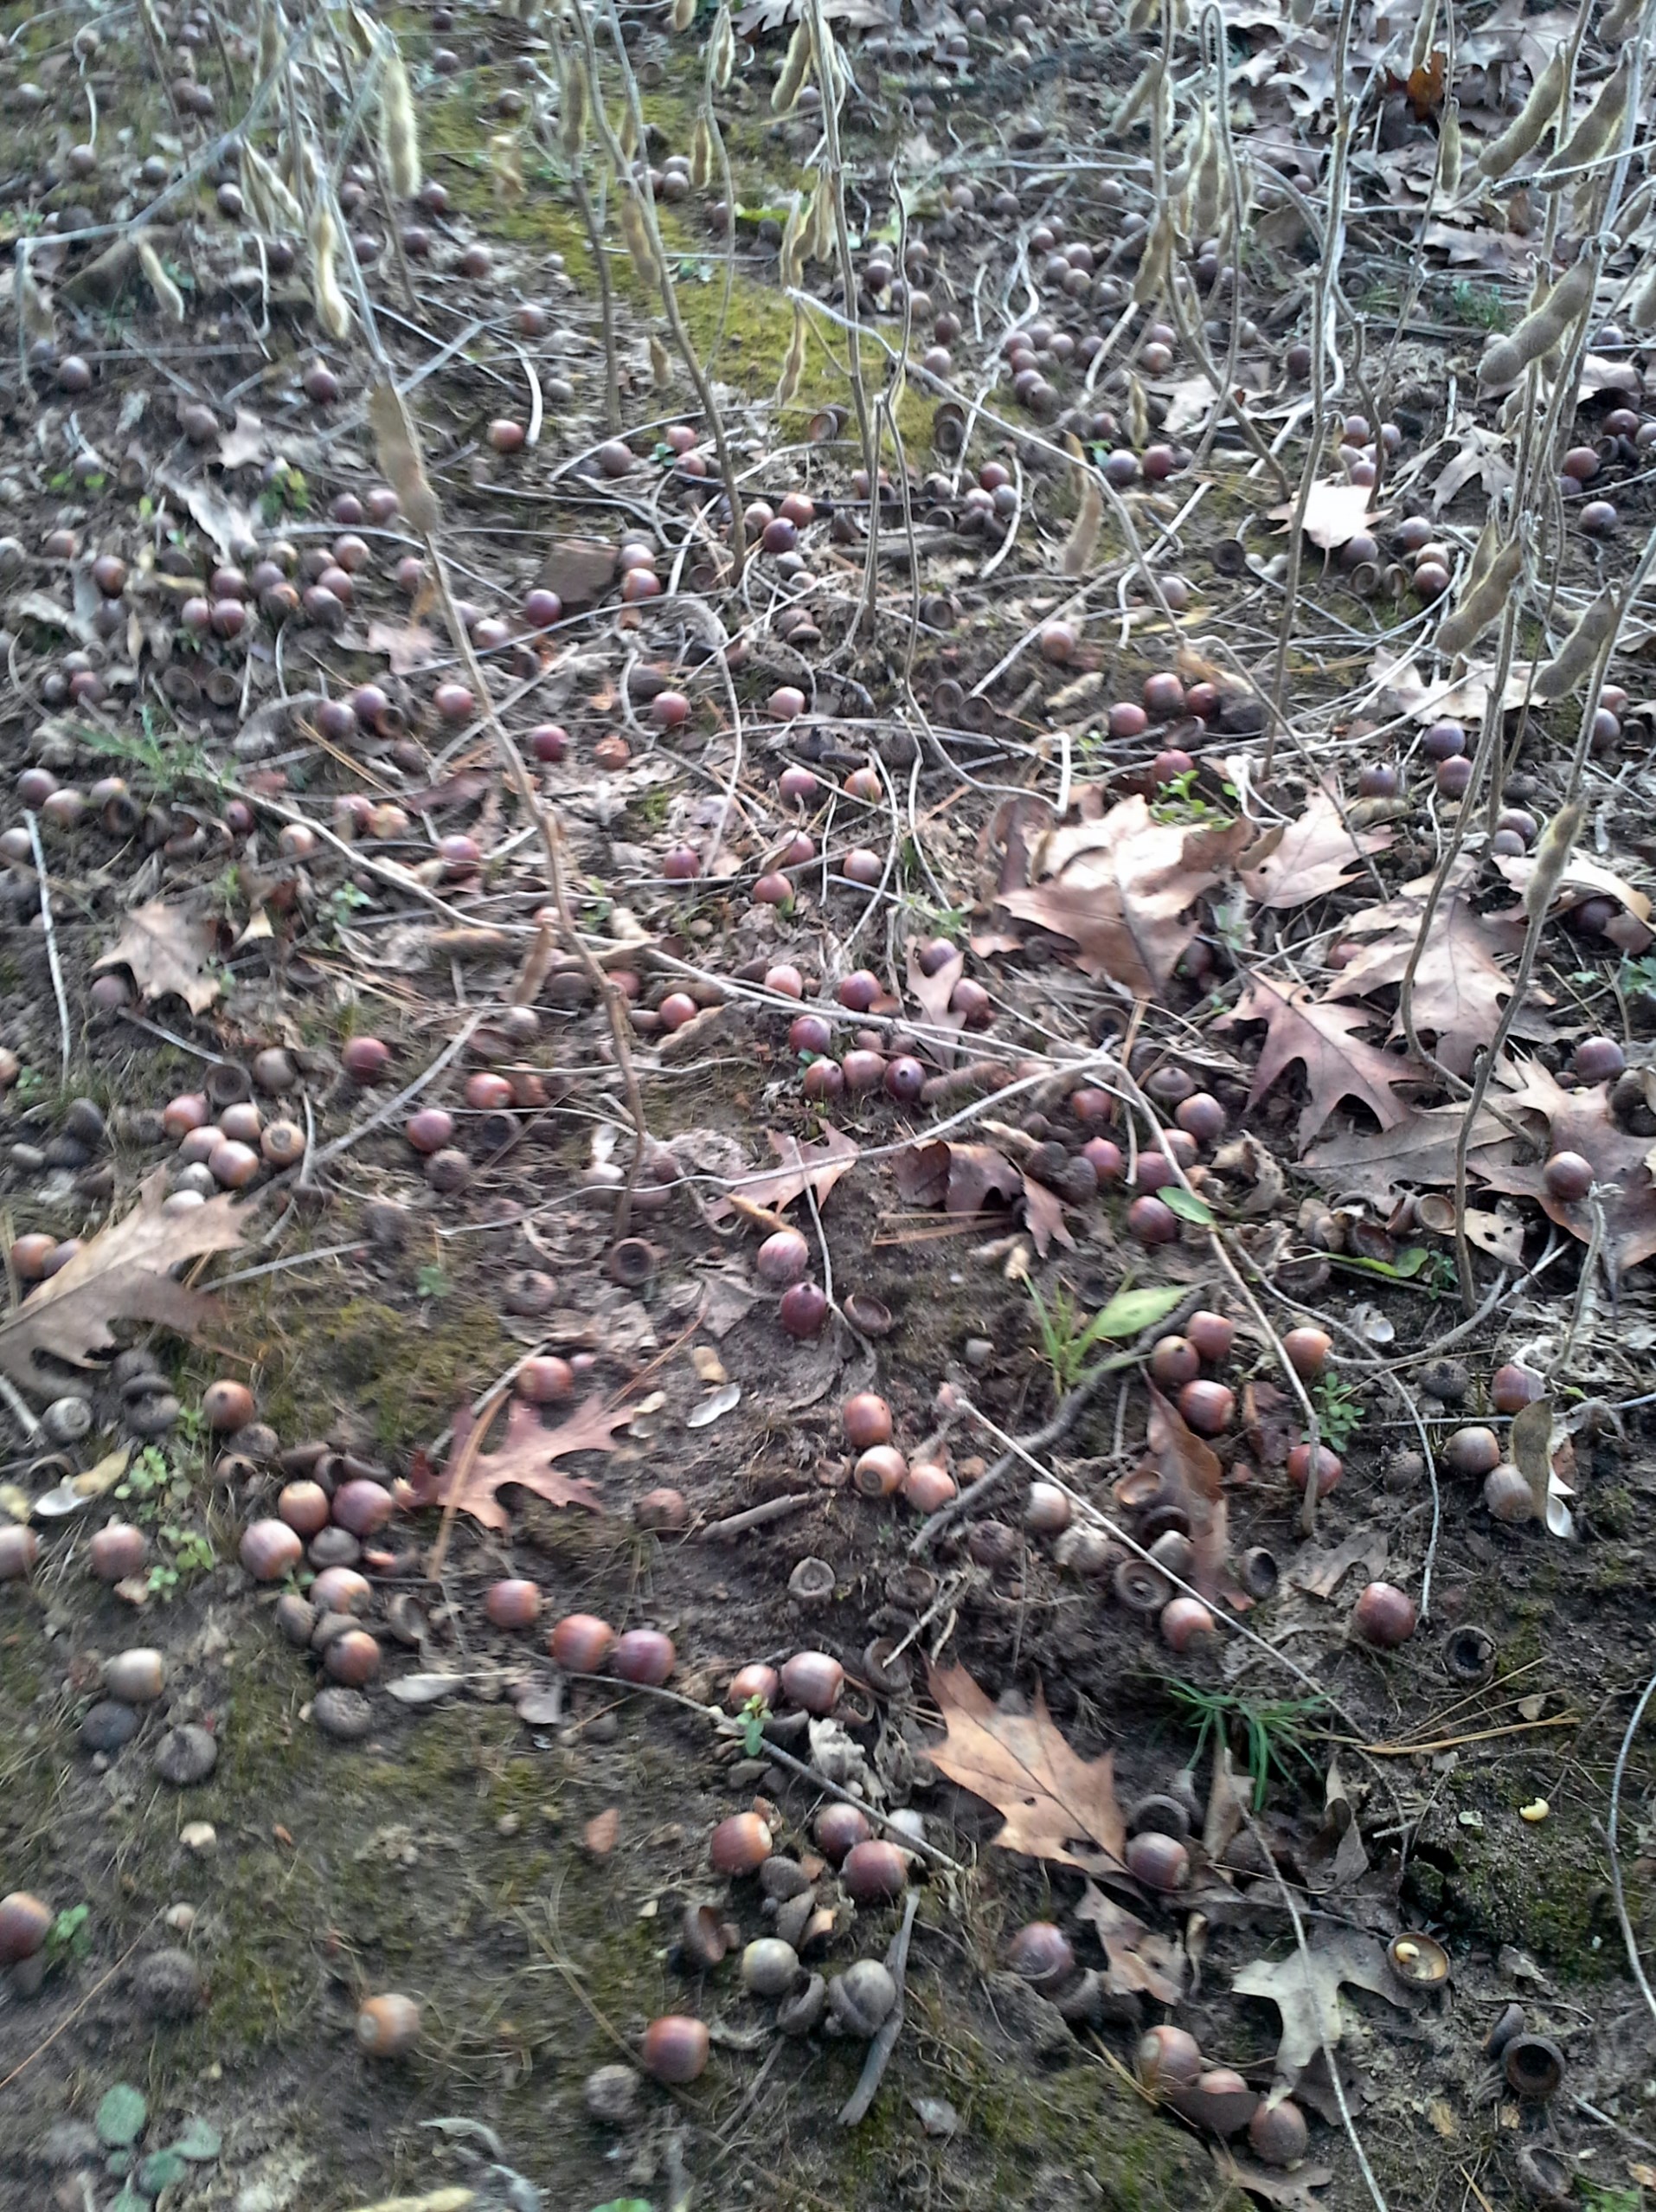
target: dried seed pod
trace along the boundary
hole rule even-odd
[[[182,324],[186,318],[185,303],[179,287],[167,273],[153,245],[141,235],[137,241],[136,248],[141,268],[157,305],[165,318],[176,324]]]
[[[565,70],[560,84],[560,146],[566,158],[572,163],[578,159],[584,145],[589,111],[588,87],[584,67],[578,64]]]
[[[1615,70],[1601,85],[1595,98],[1570,133],[1542,165],[1535,182],[1544,192],[1559,189],[1607,152],[1621,128],[1629,95],[1635,49],[1629,46],[1623,53]]]
[[[1497,342],[1484,356],[1479,366],[1479,384],[1484,389],[1505,387],[1515,383],[1526,366],[1560,345],[1575,320],[1591,307],[1598,274],[1597,260],[1590,253],[1575,264],[1507,338]]]
[[[1490,180],[1505,177],[1538,145],[1563,99],[1566,78],[1566,44],[1561,41],[1542,74],[1536,80],[1523,110],[1505,131],[1483,150],[1477,164],[1477,174]]]
[[[779,408],[790,405],[797,394],[802,376],[806,356],[806,320],[802,305],[796,301],[791,337],[776,390],[775,403]]]
[[[716,88],[722,91],[728,88],[734,73],[736,54],[735,42],[729,9],[726,0],[722,0],[709,41],[712,79]]]
[[[401,199],[413,199],[420,190],[421,172],[417,122],[410,84],[395,36],[388,40],[380,87],[381,145],[390,188]]]
[[[376,444],[380,469],[398,497],[400,507],[412,529],[427,536],[435,530],[440,520],[440,510],[426,473],[417,434],[408,403],[394,385],[388,382],[377,385],[369,397],[368,412]]]
[[[313,303],[319,325],[326,334],[340,343],[350,336],[352,320],[350,308],[338,280],[337,265],[339,251],[338,231],[330,208],[318,197],[312,208],[307,233],[311,248]]]
[[[623,238],[637,279],[648,291],[658,288],[660,280],[658,264],[639,201],[630,190],[623,190],[619,203],[619,220]]]
[[[1549,704],[1562,699],[1578,688],[1589,674],[1605,640],[1616,627],[1620,609],[1619,594],[1608,587],[1590,602],[1553,658],[1537,672],[1531,691],[1534,697]]]
[[[304,214],[299,203],[275,168],[246,142],[239,150],[243,190],[249,207],[260,217],[260,228],[270,233],[297,233],[304,229]]]
[[[1446,100],[1440,119],[1437,176],[1436,183],[1438,194],[1451,200],[1457,192],[1463,168],[1462,140],[1457,100],[1452,97]]]
[[[812,37],[809,22],[802,18],[796,29],[785,55],[784,62],[771,96],[771,112],[779,115],[789,114],[797,105],[809,72],[812,55]]]
[[[1524,549],[1516,537],[1495,554],[1486,575],[1463,594],[1455,609],[1440,625],[1436,640],[1440,652],[1451,656],[1466,653],[1505,609],[1523,566]]]

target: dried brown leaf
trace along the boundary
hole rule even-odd
[[[1025,1220],[1038,1257],[1045,1258],[1054,1241],[1072,1251],[1075,1249],[1075,1239],[1064,1224],[1062,1203],[1056,1193],[1026,1175],[1021,1179],[1025,1208]]]
[[[1388,1205],[1396,1195],[1422,1184],[1444,1185],[1454,1181],[1454,1155],[1464,1107],[1454,1104],[1415,1110],[1407,1120],[1390,1129],[1343,1133],[1302,1156],[1302,1171],[1319,1181],[1344,1192]],[[1492,1111],[1482,1108],[1470,1143],[1474,1165],[1481,1148],[1500,1142],[1508,1135]]]
[[[93,964],[98,970],[119,965],[127,966],[145,1001],[152,1001],[173,993],[183,999],[192,1013],[200,1014],[220,996],[221,980],[207,970],[215,949],[216,925],[188,904],[170,905],[158,897],[129,912],[117,943]]]
[[[167,1176],[164,1168],[146,1179],[136,1208],[93,1237],[59,1272],[47,1279],[0,1326],[0,1369],[20,1386],[39,1391],[48,1386],[49,1378],[35,1366],[39,1355],[73,1366],[88,1367],[117,1343],[110,1324],[116,1320],[145,1321],[165,1325],[189,1336],[215,1310],[210,1299],[174,1281],[170,1270],[203,1254],[234,1249],[242,1242],[242,1212],[228,1193],[183,1211],[166,1210]]]
[[[1500,955],[1516,956],[1522,942],[1522,924],[1479,914],[1466,896],[1477,865],[1470,862],[1440,903],[1415,972],[1412,1008],[1417,1031],[1433,1038],[1435,1056],[1453,1073],[1466,1077],[1479,1051],[1492,1044],[1512,985]],[[1331,1000],[1361,996],[1402,983],[1415,947],[1432,879],[1425,877],[1405,885],[1398,897],[1356,914],[1344,925],[1346,936],[1372,938],[1336,977],[1325,993]],[[1518,1016],[1518,1033],[1537,1042],[1551,1037],[1551,1026],[1541,1014],[1525,1006]],[[1401,1020],[1394,1020],[1390,1034],[1402,1035]]]
[[[1310,792],[1304,813],[1284,827],[1273,849],[1251,868],[1245,855],[1238,871],[1249,896],[1261,904],[1277,910],[1290,909],[1337,889],[1345,883],[1363,856],[1386,849],[1393,840],[1389,828],[1355,832],[1346,827],[1332,792],[1320,786]]]
[[[1184,918],[1201,893],[1212,887],[1254,836],[1247,822],[1198,828],[1153,821],[1146,799],[1137,795],[1117,803],[1102,818],[1055,832],[1036,856],[1046,879],[1024,889],[1003,891],[999,903],[1010,912],[1076,944],[1075,964],[1090,975],[1107,977],[1139,998],[1159,996],[1197,929],[1196,921]]]
[[[568,1477],[555,1465],[556,1461],[580,1452],[613,1450],[616,1430],[626,1426],[632,1416],[630,1406],[610,1407],[594,1397],[552,1431],[544,1428],[536,1406],[512,1399],[502,1446],[496,1453],[478,1453],[465,1474],[456,1506],[485,1527],[504,1532],[510,1524],[496,1493],[505,1485],[515,1484],[532,1491],[553,1506],[579,1505],[600,1514],[604,1510],[598,1491],[588,1479]],[[476,1418],[467,1408],[455,1417],[450,1458],[440,1476],[427,1465],[417,1467],[411,1479],[414,1504],[449,1505],[454,1475],[465,1467],[467,1444],[476,1425]]]
[[[1290,2089],[1319,2050],[1330,2050],[1340,2042],[1345,2022],[1339,1999],[1340,1985],[1349,1983],[1388,2000],[1401,2009],[1408,2009],[1408,2002],[1387,1964],[1384,1952],[1377,1940],[1357,1929],[1341,1929],[1309,1953],[1297,1948],[1281,1961],[1253,1961],[1233,1977],[1234,1992],[1266,1998],[1276,2005],[1282,2017],[1282,2032],[1275,2062],[1277,2084]]]
[[[1149,1464],[1155,1468],[1166,1489],[1182,1506],[1188,1520],[1194,1555],[1191,1579],[1206,1597],[1218,1596],[1228,1557],[1227,1510],[1222,1491],[1223,1466],[1214,1450],[1190,1428],[1173,1405],[1152,1384],[1146,1436]]]
[[[839,1131],[830,1127],[821,1141],[802,1144],[793,1135],[767,1131],[768,1141],[782,1165],[773,1173],[741,1178],[739,1195],[749,1204],[783,1209],[803,1194],[809,1184],[820,1204],[859,1158],[858,1148]],[[723,1219],[732,1209],[729,1197],[710,1200],[707,1210],[713,1219]]]
[[[911,941],[907,950],[907,975],[909,988],[934,1028],[957,1032],[964,1026],[965,1017],[953,1009],[949,1002],[965,968],[965,953],[957,948],[935,972],[928,975],[919,960],[923,940]]]
[[[1140,1990],[1159,2003],[1175,2004],[1182,2000],[1186,1959],[1179,1941],[1152,1930],[1088,1881],[1074,1911],[1075,1919],[1093,1925],[1108,1963],[1105,1985],[1116,1996]]]
[[[1335,550],[1360,533],[1370,531],[1375,518],[1370,514],[1370,489],[1343,479],[1319,480],[1313,485],[1303,523],[1303,532],[1312,543],[1325,550]],[[1270,511],[1272,519],[1292,521],[1293,502]]]
[[[1471,1162],[1481,1180],[1493,1190],[1536,1199],[1552,1220],[1584,1243],[1591,1235],[1591,1210],[1586,1202],[1561,1201],[1548,1190],[1542,1174],[1544,1155],[1566,1150],[1582,1154],[1593,1166],[1605,1217],[1605,1262],[1616,1275],[1656,1255],[1656,1187],[1648,1162],[1651,1140],[1633,1135],[1617,1124],[1609,1109],[1608,1084],[1567,1091],[1538,1060],[1518,1061],[1515,1083],[1505,1103],[1546,1117],[1545,1152],[1521,1161],[1514,1141],[1479,1150]]]
[[[436,633],[419,623],[402,624],[377,620],[369,623],[366,648],[371,653],[386,654],[391,673],[403,675],[417,672],[433,665],[440,656]]]
[[[992,1841],[1003,1848],[1094,1873],[1119,1872],[1126,1840],[1123,1817],[1116,1799],[1111,1753],[1089,1762],[1078,1759],[1051,1720],[1039,1688],[1031,1714],[1011,1714],[998,1709],[964,1668],[929,1669],[930,1693],[943,1714],[949,1733],[945,1742],[927,1750],[933,1765],[962,1787],[985,1799],[1003,1815],[1005,1825]]]
[[[1315,1135],[1343,1097],[1357,1097],[1388,1129],[1403,1121],[1410,1110],[1393,1096],[1393,1085],[1421,1078],[1422,1071],[1409,1059],[1374,1048],[1355,1034],[1370,1018],[1365,1013],[1315,1000],[1298,983],[1284,990],[1261,976],[1254,976],[1234,1009],[1214,1025],[1220,1028],[1250,1020],[1267,1023],[1268,1037],[1255,1072],[1249,1103],[1255,1104],[1294,1061],[1304,1064],[1309,1096],[1296,1129],[1301,1145]]]

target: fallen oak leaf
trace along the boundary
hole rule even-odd
[[[1609,897],[1643,924],[1650,923],[1653,905],[1649,897],[1632,886],[1621,876],[1575,847],[1570,853],[1548,913],[1556,919],[1592,897]],[[1536,871],[1537,858],[1534,853],[1495,855],[1497,867],[1511,887],[1521,895],[1526,891]]]
[[[1358,535],[1369,532],[1379,513],[1370,514],[1370,488],[1342,479],[1319,480],[1313,484],[1302,524],[1303,534],[1313,544],[1325,551],[1335,551]],[[1294,502],[1268,511],[1270,518],[1292,523]]]
[[[1275,2060],[1276,2085],[1290,2091],[1319,2050],[1332,2050],[1340,2041],[1345,2023],[1339,1995],[1342,1984],[1348,1983],[1383,1998],[1402,2011],[1412,2008],[1388,1964],[1379,1941],[1358,1930],[1346,1928],[1312,1951],[1295,1950],[1281,1961],[1255,1960],[1233,1977],[1233,1992],[1265,1998],[1278,2006],[1283,2029]]]
[[[840,1131],[831,1127],[819,1142],[801,1144],[794,1136],[767,1131],[768,1141],[782,1164],[776,1171],[733,1179],[729,1188],[749,1204],[776,1209],[786,1208],[811,1186],[820,1204],[859,1158],[858,1148]],[[708,1205],[709,1218],[719,1221],[734,1210],[730,1196],[716,1196]]]
[[[1126,1841],[1125,1823],[1114,1790],[1113,1754],[1086,1762],[1075,1754],[1051,1720],[1038,1686],[1032,1714],[1011,1714],[995,1706],[963,1666],[945,1670],[928,1665],[929,1688],[948,1728],[947,1740],[927,1750],[932,1764],[963,1788],[991,1803],[1003,1816],[1004,1826],[991,1841],[1002,1848],[1093,1873],[1120,1873]]]
[[[1656,1256],[1656,1186],[1648,1161],[1650,1141],[1621,1129],[1609,1110],[1608,1083],[1567,1091],[1539,1060],[1519,1061],[1503,1102],[1546,1117],[1545,1154],[1575,1152],[1589,1161],[1605,1216],[1605,1262],[1615,1276]],[[1592,1212],[1587,1201],[1563,1201],[1546,1187],[1543,1157],[1520,1161],[1515,1142],[1479,1149],[1470,1159],[1471,1169],[1493,1191],[1535,1199],[1551,1219],[1584,1244],[1592,1236]]]
[[[1043,879],[1026,889],[1005,888],[998,902],[1009,912],[1075,944],[1075,963],[1088,974],[1107,978],[1139,998],[1159,997],[1197,929],[1188,911],[1254,839],[1255,826],[1243,820],[1197,827],[1155,821],[1142,794],[1114,805],[1103,817],[1054,831],[1041,841],[1034,858]]]
[[[1466,894],[1479,864],[1468,858],[1438,904],[1427,942],[1416,965],[1412,997],[1415,1027],[1435,1038],[1435,1056],[1452,1074],[1467,1077],[1478,1051],[1493,1042],[1513,983],[1499,955],[1517,955],[1522,942],[1521,922],[1479,915]],[[1326,991],[1332,1001],[1365,994],[1401,983],[1411,960],[1433,878],[1422,878],[1406,884],[1398,897],[1351,916],[1342,927],[1345,936],[1376,939],[1358,950]],[[1544,1017],[1524,1006],[1517,1017],[1519,1033],[1537,1042],[1550,1038],[1552,1028]],[[1394,1019],[1390,1034],[1402,1036],[1401,1019]]]
[[[1147,1468],[1159,1478],[1171,1503],[1175,1499],[1186,1515],[1194,1555],[1190,1579],[1204,1597],[1218,1596],[1228,1557],[1228,1514],[1223,1494],[1223,1466],[1216,1452],[1193,1431],[1153,1384],[1148,1386],[1150,1404],[1146,1436],[1148,1457],[1139,1470],[1141,1476]]]
[[[1252,852],[1241,855],[1237,870],[1247,892],[1256,903],[1279,910],[1293,907],[1341,887],[1363,857],[1386,849],[1392,842],[1392,832],[1384,828],[1357,832],[1348,826],[1331,791],[1322,785],[1310,792],[1303,814],[1287,825],[1272,825],[1267,835],[1281,833],[1255,864]]]
[[[1422,1184],[1447,1185],[1455,1181],[1455,1149],[1466,1109],[1458,1103],[1417,1110],[1402,1124],[1377,1131],[1345,1132],[1303,1155],[1300,1167],[1313,1180],[1389,1206],[1397,1196]],[[1481,1108],[1470,1141],[1474,1166],[1482,1148],[1499,1144],[1508,1134],[1493,1111]]]
[[[455,1417],[449,1461],[440,1476],[427,1463],[417,1466],[411,1476],[412,1503],[420,1506],[436,1504],[467,1513],[482,1526],[499,1532],[509,1528],[510,1521],[496,1494],[509,1483],[531,1490],[554,1507],[579,1505],[600,1514],[606,1510],[592,1482],[563,1475],[554,1463],[578,1452],[615,1449],[614,1431],[628,1424],[633,1408],[607,1405],[594,1397],[552,1431],[543,1427],[537,1407],[522,1399],[512,1399],[502,1447],[492,1453],[466,1452],[478,1419],[468,1408]],[[450,1497],[455,1475],[464,1477],[457,1499]]]
[[[241,1245],[245,1213],[227,1193],[182,1212],[166,1209],[167,1172],[159,1168],[142,1185],[138,1206],[92,1238],[61,1270],[42,1283],[0,1326],[0,1370],[21,1386],[38,1390],[55,1386],[35,1361],[40,1354],[72,1366],[88,1367],[118,1342],[109,1324],[118,1319],[161,1323],[188,1337],[216,1310],[211,1299],[174,1281],[170,1270],[188,1260]]]
[[[207,971],[216,948],[217,924],[187,904],[170,904],[158,897],[129,911],[117,943],[93,963],[96,971],[123,965],[128,968],[145,1002],[152,1002],[171,993],[182,997],[193,1014],[200,1014],[221,995],[221,977]]]
[[[955,948],[940,966],[928,972],[922,961],[923,942],[917,941],[909,943],[907,953],[907,974],[909,987],[934,1028],[957,1032],[965,1026],[966,1016],[951,1007],[952,994],[964,971],[965,952]]]
[[[1248,1102],[1251,1108],[1296,1059],[1305,1066],[1309,1098],[1296,1126],[1299,1142],[1307,1144],[1342,1099],[1353,1096],[1368,1107],[1384,1129],[1403,1122],[1409,1110],[1392,1095],[1396,1084],[1421,1079],[1422,1071],[1409,1058],[1378,1050],[1353,1033],[1367,1025],[1368,1014],[1313,999],[1305,986],[1297,984],[1284,991],[1261,976],[1253,976],[1237,1005],[1213,1025],[1222,1029],[1245,1021],[1264,1021],[1268,1033],[1255,1070]]]

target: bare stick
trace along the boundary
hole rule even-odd
[[[727,1543],[751,1528],[773,1523],[804,1508],[812,1501],[813,1493],[795,1493],[776,1497],[705,1527],[699,1540],[704,1542]]]

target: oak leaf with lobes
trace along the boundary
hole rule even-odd
[[[1411,1008],[1416,1030],[1435,1038],[1434,1055],[1453,1075],[1468,1077],[1477,1050],[1492,1043],[1513,985],[1499,955],[1517,956],[1523,939],[1522,920],[1479,915],[1465,895],[1479,864],[1469,858],[1457,871],[1434,915],[1432,926],[1415,969]],[[1432,880],[1423,877],[1406,884],[1397,897],[1351,916],[1343,926],[1345,936],[1369,939],[1328,988],[1327,998],[1336,1001],[1401,984],[1413,954]],[[1542,1042],[1552,1034],[1545,1018],[1525,1006],[1516,1022],[1519,1034]],[[1393,1021],[1391,1036],[1402,1035],[1400,1019]]]
[[[1354,1097],[1369,1108],[1384,1129],[1403,1122],[1409,1109],[1392,1094],[1396,1084],[1420,1079],[1422,1071],[1409,1058],[1380,1051],[1355,1034],[1370,1019],[1366,1013],[1314,1000],[1304,985],[1293,984],[1285,990],[1260,975],[1254,975],[1235,1008],[1213,1025],[1223,1029],[1241,1022],[1264,1021],[1268,1032],[1255,1075],[1248,1102],[1251,1108],[1295,1060],[1304,1064],[1309,1096],[1296,1129],[1302,1146],[1319,1131],[1342,1098]]]
[[[467,1450],[478,1422],[468,1409],[456,1417],[450,1459],[440,1475],[422,1460],[410,1476],[414,1505],[450,1505],[457,1478],[460,1483],[456,1510],[465,1511],[485,1527],[504,1532],[510,1523],[497,1493],[510,1483],[531,1490],[552,1506],[579,1505],[600,1514],[605,1510],[597,1489],[588,1479],[567,1476],[554,1463],[574,1453],[615,1449],[614,1431],[630,1422],[632,1408],[606,1406],[595,1398],[579,1408],[554,1430],[544,1427],[537,1406],[513,1399],[500,1449],[491,1454]]]
[[[1649,1164],[1652,1141],[1622,1129],[1610,1113],[1608,1084],[1566,1090],[1539,1060],[1519,1060],[1510,1089],[1500,1095],[1504,1108],[1526,1109],[1546,1117],[1545,1152],[1581,1154],[1591,1164],[1605,1216],[1604,1260],[1613,1276],[1656,1256],[1656,1184]],[[1592,1235],[1592,1212],[1589,1203],[1559,1200],[1546,1188],[1541,1156],[1520,1161],[1516,1143],[1510,1141],[1480,1150],[1472,1157],[1473,1168],[1489,1187],[1504,1193],[1534,1197],[1552,1220],[1583,1243]]]
[[[1109,978],[1136,998],[1159,997],[1197,928],[1189,911],[1254,839],[1254,826],[1244,821],[1199,826],[1158,822],[1141,794],[1114,804],[1101,818],[1060,828],[1043,840],[1035,857],[1043,881],[999,894],[999,903],[1015,916],[1075,943],[1075,963],[1091,976]]]
[[[146,1003],[176,993],[195,1014],[202,1013],[221,994],[221,979],[208,969],[216,948],[216,924],[186,904],[173,904],[157,897],[130,911],[117,943],[93,963],[98,971],[122,964],[129,968]]]
[[[182,1212],[166,1210],[167,1172],[159,1168],[142,1185],[138,1206],[92,1238],[66,1265],[35,1289],[15,1312],[0,1323],[0,1370],[22,1387],[58,1394],[48,1368],[40,1366],[39,1358],[85,1369],[117,1346],[111,1322],[123,1319],[163,1324],[189,1336],[215,1312],[211,1299],[173,1280],[171,1270],[189,1260],[241,1244],[244,1213],[227,1193]]]
[[[961,1787],[987,1800],[1003,1816],[1004,1825],[992,1841],[1002,1848],[1094,1873],[1120,1873],[1126,1828],[1115,1793],[1112,1753],[1088,1762],[1076,1756],[1051,1720],[1038,1686],[1032,1713],[1010,1712],[994,1704],[963,1666],[946,1669],[928,1669],[930,1692],[949,1730],[945,1742],[927,1749],[932,1764]]]

